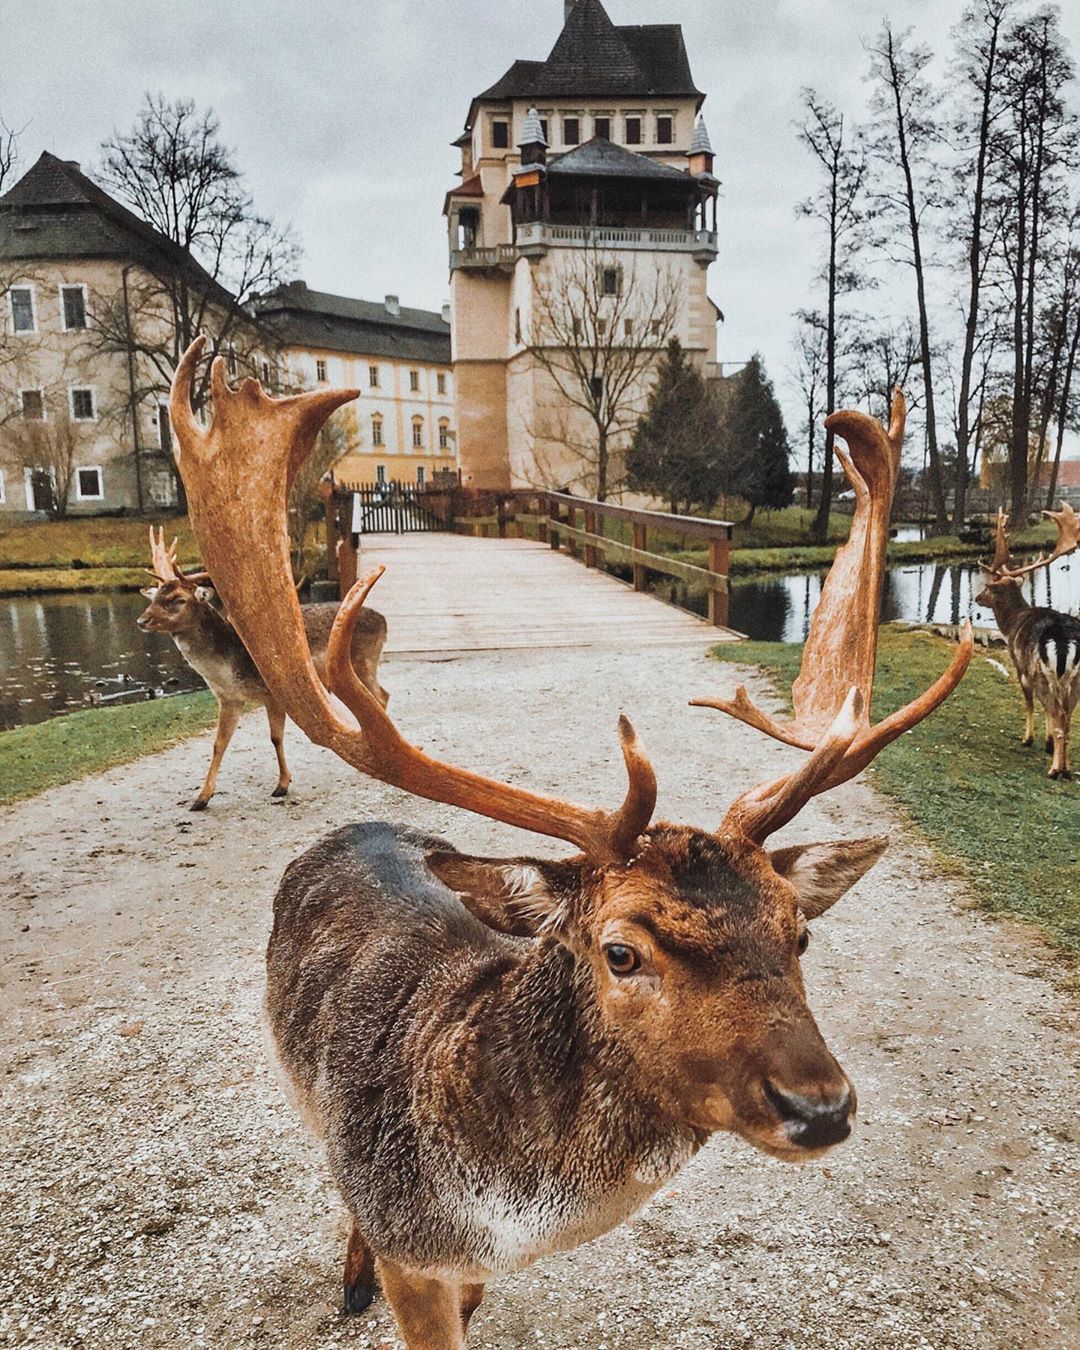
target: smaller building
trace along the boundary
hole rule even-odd
[[[338,413],[347,447],[334,472],[342,481],[361,483],[391,482],[432,483],[440,472],[456,471],[457,462],[449,315],[401,306],[397,296],[389,295],[379,303],[315,291],[297,280],[260,299],[257,317],[277,336],[280,379],[287,388],[308,389],[326,385],[359,388],[361,396]]]

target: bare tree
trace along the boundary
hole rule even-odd
[[[848,344],[849,384],[851,393],[884,420],[888,420],[893,392],[898,386],[908,393],[909,405],[925,404],[925,390],[922,397],[914,397],[910,386],[913,372],[922,368],[920,331],[910,318],[898,323],[876,323],[864,318],[854,324],[852,336]]]
[[[1046,501],[1048,510],[1053,504],[1056,493],[1065,432],[1073,418],[1072,385],[1080,339],[1080,203],[1071,211],[1068,236],[1062,241],[1058,293],[1046,314],[1045,346],[1049,349],[1049,359],[1043,371],[1039,431],[1040,450],[1045,453],[1051,419],[1056,415],[1056,436]]]
[[[865,283],[855,265],[865,239],[866,209],[864,198],[867,172],[866,156],[861,137],[848,135],[843,114],[811,89],[803,90],[804,118],[799,130],[799,138],[815,158],[824,178],[816,194],[801,204],[800,213],[824,227],[827,243],[827,257],[819,275],[825,285],[827,300],[825,318],[825,411],[836,408],[838,360],[837,317],[838,298]],[[812,535],[818,543],[826,541],[832,492],[834,432],[826,431],[821,494]]]
[[[44,420],[21,420],[10,422],[4,433],[6,459],[17,467],[39,476],[35,484],[35,495],[40,502],[42,494],[46,502],[45,509],[52,518],[61,519],[67,515],[75,483],[79,445],[79,430],[65,410]]]
[[[945,533],[948,522],[937,430],[932,346],[930,337],[923,232],[923,217],[934,200],[935,154],[940,138],[938,122],[940,99],[926,75],[931,56],[929,48],[908,46],[906,34],[896,35],[887,19],[871,51],[874,94],[875,134],[872,143],[878,168],[875,185],[881,220],[903,220],[905,239],[900,255],[912,267],[914,278],[930,495],[936,532]]]
[[[148,236],[135,266],[125,269],[121,291],[94,297],[93,330],[99,348],[129,356],[132,419],[142,398],[166,392],[181,354],[199,332],[209,337],[209,357],[225,354],[233,374],[242,369],[259,375],[260,358],[273,347],[272,338],[253,322],[250,306],[255,297],[289,279],[299,253],[291,234],[257,212],[231,152],[221,143],[219,122],[212,111],[199,112],[192,101],[147,94],[131,131],[116,134],[102,146],[101,182],[169,242],[164,247]],[[206,402],[209,373],[208,360],[192,393],[196,411]]]
[[[313,527],[324,515],[324,501],[318,490],[322,479],[347,450],[347,438],[339,414],[322,428],[313,450],[297,471],[290,491],[287,518],[294,581],[300,588],[311,578],[325,552],[319,534]]]
[[[954,79],[959,105],[954,122],[954,136],[959,161],[949,179],[958,189],[949,205],[954,235],[961,247],[967,271],[966,294],[962,300],[963,328],[959,383],[955,403],[956,460],[954,486],[954,525],[960,530],[965,522],[967,493],[973,467],[972,440],[977,434],[972,405],[980,404],[985,381],[977,381],[984,301],[984,285],[995,239],[988,193],[992,140],[1002,108],[998,87],[1002,33],[1010,0],[979,0],[964,13],[957,28]]]
[[[797,314],[801,324],[794,338],[795,358],[793,374],[801,395],[806,414],[806,506],[808,510],[813,508],[813,476],[819,425],[824,399],[824,387],[826,363],[826,318],[818,311],[802,310]]]
[[[7,183],[14,177],[19,165],[19,151],[18,144],[19,132],[7,125],[2,115],[0,115],[0,194],[4,193]]]
[[[599,500],[605,500],[619,477],[613,470],[613,455],[624,452],[629,438],[642,414],[651,389],[650,375],[677,329],[683,291],[677,276],[662,267],[652,268],[643,276],[635,255],[610,254],[591,243],[580,249],[554,251],[550,272],[534,287],[531,332],[522,335],[535,362],[551,378],[563,408],[554,410],[560,421],[559,435],[581,461],[581,478]],[[588,440],[574,433],[575,423],[589,426]]]

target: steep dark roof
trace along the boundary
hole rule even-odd
[[[578,0],[546,61],[516,61],[504,75],[478,97],[484,99],[616,96],[620,97],[703,96],[694,83],[680,25],[673,24],[626,26],[613,25],[600,0]]]
[[[0,199],[0,258],[15,260],[52,259],[102,259],[137,262],[154,273],[186,271],[194,284],[223,305],[233,305],[235,298],[182,249],[105,192],[82,173],[78,165],[44,152],[30,170]]]
[[[696,181],[685,172],[631,151],[603,138],[594,138],[548,161],[547,170],[549,179],[561,177],[607,177],[624,179],[677,182],[693,190]]]
[[[260,298],[255,306],[262,321],[272,328],[285,344],[364,356],[371,355],[450,366],[450,327],[438,312],[402,307],[397,314],[391,314],[383,302],[372,302],[310,290],[303,282],[292,282]]]

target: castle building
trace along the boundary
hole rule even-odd
[[[343,482],[364,483],[392,482],[431,483],[441,474],[457,470],[449,315],[401,306],[398,296],[388,295],[379,303],[313,291],[302,281],[294,281],[261,298],[256,308],[261,325],[276,337],[278,376],[285,388],[300,389],[330,386],[360,389],[360,397],[336,413],[334,422],[341,427],[343,456],[335,466],[335,475]]]
[[[564,485],[595,492],[598,453],[615,461],[645,406],[657,357],[674,336],[706,376],[715,373],[717,309],[707,294],[707,271],[717,254],[716,195],[712,150],[700,111],[705,96],[695,86],[679,25],[615,26],[600,0],[569,0],[563,27],[546,61],[519,61],[471,103],[461,138],[461,182],[445,197],[450,247],[452,327],[459,461],[464,485],[491,488]]]

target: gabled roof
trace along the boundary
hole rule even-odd
[[[678,183],[689,189],[695,189],[695,180],[687,173],[640,154],[636,154],[604,138],[594,138],[560,155],[550,158],[547,165],[549,178],[568,177],[604,177],[655,182],[663,181]]]
[[[255,307],[260,319],[276,332],[285,345],[365,356],[380,356],[450,366],[450,326],[439,313],[402,306],[392,314],[383,302],[373,302],[310,290],[303,281],[289,283],[259,298]]]
[[[121,204],[81,172],[79,165],[44,152],[30,169],[0,200],[0,258],[15,260],[56,259],[103,259],[138,263],[153,273],[185,271],[194,285],[224,306],[235,305],[235,297],[211,276],[190,254]]]
[[[556,97],[656,97],[660,96],[705,97],[694,85],[680,25],[675,24],[614,26],[600,0],[578,0],[546,61],[518,61],[497,81],[475,99],[468,119],[471,126],[476,101]]]

